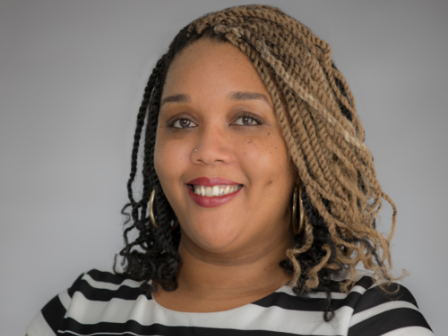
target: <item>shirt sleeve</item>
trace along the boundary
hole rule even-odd
[[[430,327],[418,308],[417,302],[408,289],[401,285],[393,284],[387,293],[377,286],[373,286],[366,291],[359,300],[354,309],[349,328],[348,336],[377,336],[381,335],[394,336],[432,336],[434,335]]]
[[[81,274],[69,289],[62,292],[49,301],[35,317],[27,327],[26,332],[28,336],[56,336],[58,331],[62,329],[64,322],[64,318],[71,301],[73,294],[80,285],[81,280],[84,274]]]

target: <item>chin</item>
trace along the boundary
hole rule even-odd
[[[219,222],[215,221],[209,221],[202,224],[197,222],[193,227],[187,228],[183,227],[182,238],[184,241],[184,235],[188,242],[205,251],[216,253],[222,253],[229,252],[236,241],[239,235],[238,227],[230,225],[228,225],[229,221],[223,221]]]

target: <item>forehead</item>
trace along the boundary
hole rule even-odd
[[[219,42],[208,39],[202,39],[189,46],[176,56],[171,65],[168,71],[165,82],[162,97],[173,94],[196,92],[209,93],[218,93],[227,94],[231,91],[259,92],[264,94],[270,98],[265,86],[257,71],[247,56],[241,52],[238,48],[228,43]]]

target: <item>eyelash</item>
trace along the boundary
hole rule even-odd
[[[249,127],[252,126],[257,126],[262,124],[262,120],[257,116],[253,114],[245,112],[238,116],[237,120],[244,118],[252,119],[252,120],[256,122],[256,124],[254,125],[249,125]],[[238,126],[248,126],[246,125],[235,125]]]
[[[192,121],[186,118],[178,118],[180,119],[175,119],[169,122],[169,126],[170,128],[179,129],[183,129],[194,128],[192,127],[175,127],[174,125],[179,122],[183,120],[188,121],[188,122],[193,123]]]
[[[247,118],[252,120],[256,122],[256,124],[252,125],[235,125],[235,122],[230,125],[241,126],[246,126],[248,127],[261,125],[262,123],[261,119],[254,115],[250,113],[244,113],[241,115],[235,120],[238,120],[243,118]],[[182,121],[183,120],[188,121],[191,123],[195,124],[194,122],[187,118],[180,118],[172,120],[168,123],[170,128],[179,129],[184,129],[193,128],[197,126],[198,125],[191,127],[175,127],[174,125],[178,122]]]

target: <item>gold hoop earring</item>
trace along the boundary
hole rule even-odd
[[[174,225],[170,230],[171,231],[175,230],[179,225],[179,221],[177,219]]]
[[[294,233],[297,235],[302,231],[304,219],[305,215],[301,197],[301,188],[302,190],[301,184],[297,184],[295,188],[293,196],[292,217],[292,224]],[[299,198],[300,205],[299,214],[300,218],[299,219],[299,226],[297,229],[296,220],[297,202],[297,198]]]
[[[157,229],[159,228],[156,222],[155,221],[153,209],[153,205],[155,196],[155,189],[153,189],[153,190],[150,197],[149,204],[149,214],[152,225]]]
[[[159,228],[155,220],[153,209],[153,205],[155,196],[155,189],[153,189],[153,190],[150,197],[149,204],[149,214],[152,225],[157,229]],[[170,230],[172,231],[176,229],[179,225],[179,221],[177,219],[176,222],[174,225]]]

